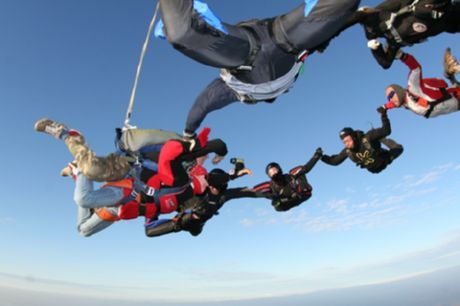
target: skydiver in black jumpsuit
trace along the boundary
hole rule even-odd
[[[221,77],[216,79],[200,94],[189,112],[184,132],[185,136],[193,136],[195,132],[208,113],[238,101],[252,104],[260,101],[271,102],[291,87],[297,77],[306,55],[313,52],[331,39],[357,9],[361,0],[304,0],[300,6],[287,14],[263,20],[252,20],[233,25],[218,21],[211,24],[198,9],[199,3],[189,0],[159,0],[164,34],[168,40],[177,50],[200,63],[221,69]]]
[[[372,173],[379,173],[385,169],[392,161],[400,156],[403,151],[403,146],[397,143],[393,140],[385,137],[391,134],[391,126],[387,114],[386,109],[380,108],[377,110],[381,113],[382,127],[369,130],[367,133],[347,127],[340,132],[340,137],[346,147],[338,154],[330,156],[323,154],[321,159],[324,163],[335,166],[340,164],[348,157],[360,167],[366,169]],[[382,148],[381,143],[389,148],[389,150]]]
[[[145,224],[145,232],[148,237],[154,237],[181,231],[188,231],[191,235],[196,236],[201,233],[206,222],[214,216],[218,214],[219,209],[227,202],[234,199],[243,198],[250,198],[267,197],[265,194],[244,188],[227,188],[231,176],[221,169],[213,169],[208,175],[207,179],[209,186],[204,194],[191,199],[185,204],[186,208],[172,219],[164,219],[154,220]]]
[[[369,41],[368,45],[375,59],[384,69],[388,69],[392,64],[395,58],[396,53],[401,47],[408,46],[426,41],[428,38],[445,32],[450,33],[456,33],[460,32],[460,2],[452,2],[452,0],[386,0],[374,8],[367,9],[368,13],[360,12],[355,13],[354,17],[359,19],[364,28],[366,36]],[[387,41],[385,47],[376,39],[383,38]]]

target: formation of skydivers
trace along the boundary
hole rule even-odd
[[[78,208],[78,231],[84,236],[91,236],[117,221],[145,217],[145,234],[150,237],[186,230],[194,236],[199,235],[207,221],[213,217],[226,202],[239,198],[267,198],[276,211],[286,211],[301,204],[312,196],[312,188],[306,177],[319,160],[330,165],[339,165],[348,157],[360,167],[378,174],[403,153],[403,146],[388,137],[391,133],[391,125],[386,111],[390,109],[403,107],[428,118],[450,113],[460,109],[460,85],[455,76],[460,70],[460,64],[447,48],[444,60],[444,76],[453,84],[450,88],[443,79],[422,79],[422,67],[412,55],[405,53],[400,49],[443,32],[456,33],[460,31],[460,0],[387,0],[374,8],[358,8],[360,0],[304,0],[302,4],[291,12],[270,19],[245,21],[232,25],[220,21],[205,3],[195,0],[159,0],[162,19],[156,27],[155,36],[167,38],[175,49],[198,62],[220,69],[220,77],[216,79],[200,94],[190,110],[183,134],[159,130],[117,129],[117,151],[106,156],[98,156],[89,148],[80,132],[50,119],[39,119],[35,125],[35,130],[49,134],[65,142],[74,159],[60,174],[75,179],[74,198]],[[205,127],[197,136],[196,131],[208,113],[238,101],[251,104],[263,101],[271,103],[292,87],[307,57],[317,51],[323,52],[333,38],[357,22],[364,27],[369,47],[378,63],[386,70],[396,58],[407,65],[410,71],[407,87],[393,84],[386,88],[388,103],[377,108],[383,125],[365,132],[347,127],[339,131],[344,148],[339,154],[327,155],[319,147],[305,165],[296,167],[284,174],[279,164],[272,162],[267,165],[266,173],[270,180],[252,187],[228,188],[229,182],[253,172],[246,168],[242,159],[236,158],[230,159],[234,167],[229,172],[216,168],[208,172],[202,165],[209,154],[214,154],[213,164],[219,163],[228,153],[225,142],[220,139],[209,139],[210,129]],[[173,218],[165,219],[159,215],[177,212]],[[106,182],[100,189],[94,189],[94,182]]]

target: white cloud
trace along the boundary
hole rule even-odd
[[[347,199],[342,199],[336,200],[338,199],[333,199],[326,204],[328,208],[329,211],[339,213],[346,213],[347,211],[347,206],[349,202],[349,200]]]
[[[333,198],[315,206],[315,210],[311,209],[311,205],[294,209],[275,218],[268,218],[273,213],[260,210],[255,210],[255,217],[242,220],[241,224],[247,227],[256,225],[277,225],[282,224],[294,226],[298,226],[307,231],[317,232],[326,231],[341,231],[355,228],[364,229],[370,229],[380,226],[391,225],[404,219],[404,213],[410,213],[410,207],[420,207],[427,195],[433,194],[439,191],[439,184],[433,186],[433,183],[441,180],[451,171],[460,169],[460,165],[451,163],[436,167],[425,173],[414,175],[406,175],[393,184],[383,187],[366,186],[364,195],[368,198],[355,203],[353,199],[345,198],[341,199]],[[349,193],[349,188],[345,188],[345,193]],[[425,205],[437,205],[430,202]],[[416,202],[418,205],[409,205]],[[289,214],[294,211],[294,214]]]
[[[7,217],[2,217],[4,218],[0,218],[0,225],[10,225],[16,222],[17,221],[13,218]]]
[[[241,224],[245,227],[251,227],[255,225],[257,223],[253,220],[251,220],[246,218],[242,220],[241,219],[240,224]]]
[[[434,171],[426,174],[421,178],[414,183],[413,183],[411,187],[418,187],[418,186],[432,183],[440,179],[440,177],[442,173],[439,171]]]
[[[345,192],[350,193],[356,193],[356,189],[355,189],[351,187],[347,187],[345,190]]]

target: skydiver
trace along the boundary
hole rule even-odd
[[[306,56],[323,47],[343,26],[359,5],[360,0],[304,0],[304,3],[289,13],[269,19],[244,21],[234,26],[220,21],[203,2],[190,0],[159,0],[162,20],[157,26],[156,31],[157,36],[165,36],[175,49],[200,63],[221,69],[220,77],[214,80],[198,97],[189,112],[184,131],[185,136],[192,137],[208,113],[238,101],[251,104],[263,101],[270,103],[292,87],[300,72]]]
[[[244,167],[238,167],[238,163],[233,172],[230,174],[221,169],[214,169],[206,175],[207,187],[203,194],[191,198],[184,206],[184,210],[171,219],[165,219],[153,220],[145,224],[145,234],[150,237],[155,237],[175,232],[183,231],[187,231],[193,236],[199,235],[202,231],[204,226],[213,216],[217,215],[219,210],[223,207],[224,204],[233,199],[267,197],[264,193],[254,191],[245,187],[241,188],[228,188],[228,184],[230,180],[240,177],[246,174],[252,174],[252,171]]]
[[[220,159],[228,153],[225,143],[219,139],[207,140],[209,129],[205,129],[198,137],[194,149],[190,142],[173,139],[169,140],[162,146],[158,156],[158,161],[157,173],[151,177],[152,171],[146,171],[149,175],[142,175],[146,169],[135,164],[127,158],[113,153],[106,157],[97,157],[86,144],[82,135],[77,130],[70,130],[64,125],[48,119],[37,120],[35,127],[37,131],[47,133],[65,141],[76,161],[62,171],[60,175],[67,176],[72,172],[76,182],[75,200],[79,208],[78,229],[82,235],[89,236],[109,226],[115,221],[135,218],[142,215],[150,219],[155,218],[157,214],[173,212],[178,209],[185,201],[193,196],[193,190],[187,173],[182,164],[212,152],[217,153],[215,160]],[[79,168],[81,164],[89,174],[99,178],[109,176],[112,180],[98,190],[93,189],[93,180],[85,175]],[[126,169],[118,166],[119,164],[126,165]],[[122,179],[113,179],[117,176],[122,176]],[[141,199],[133,195],[142,195]]]
[[[74,161],[62,170],[62,175],[72,177],[75,182],[74,200],[78,208],[77,229],[82,236],[88,237],[103,230],[117,221],[133,219],[142,216],[149,220],[157,219],[160,214],[167,214],[179,210],[181,206],[185,201],[193,196],[191,189],[186,192],[179,194],[177,189],[175,194],[167,194],[163,189],[157,190],[153,188],[145,181],[147,177],[142,171],[149,171],[143,167],[139,172],[131,170],[130,175],[123,179],[118,181],[107,182],[100,188],[95,190],[93,181],[84,176]],[[199,174],[196,170],[195,173],[190,173],[194,190],[199,190]],[[196,160],[203,160],[201,156]]]
[[[447,83],[443,79],[429,78],[422,78],[422,67],[412,55],[399,51],[397,56],[410,70],[408,78],[408,84],[406,89],[396,84],[389,85],[385,91],[389,102],[380,107],[384,110],[403,107],[413,112],[426,118],[430,118],[455,112],[460,109],[460,87],[453,87],[449,88]],[[460,66],[456,60],[451,54],[448,48],[445,54],[445,73],[455,84],[456,80],[453,73],[460,72]]]
[[[377,110],[381,113],[382,127],[370,130],[366,133],[360,130],[354,130],[348,126],[340,131],[340,138],[346,147],[338,154],[330,156],[323,154],[321,159],[324,163],[335,166],[341,164],[348,156],[358,166],[367,170],[372,173],[378,173],[385,169],[392,161],[400,156],[403,151],[403,146],[397,143],[393,140],[385,137],[391,134],[391,126],[387,114],[386,109],[380,108]],[[389,148],[389,150],[382,148],[381,143]]]
[[[460,32],[460,1],[454,0],[386,0],[374,8],[366,8],[356,13],[352,18],[358,18],[360,23],[363,25],[368,42],[368,46],[379,65],[385,69],[391,67],[397,52],[401,47],[408,46],[422,42],[432,37],[444,32],[451,33],[456,33]],[[382,44],[378,38],[384,38],[387,44]]]
[[[34,127],[36,131],[48,134],[58,139],[63,140],[70,152],[73,156],[81,172],[89,179],[97,182],[116,181],[124,178],[129,172],[137,158],[148,160],[158,161],[160,151],[164,144],[169,140],[176,140],[181,143],[182,137],[176,133],[159,130],[150,130],[130,129],[120,135],[118,141],[120,151],[104,156],[98,156],[88,146],[83,135],[77,130],[70,129],[64,124],[45,118],[37,121]],[[202,155],[212,152],[225,155],[227,151],[225,144],[219,139],[211,140],[206,143],[206,148],[202,148],[201,144],[207,136],[208,130],[205,128],[196,141],[188,142],[182,142],[184,154],[188,151],[187,159],[192,160],[201,154]],[[217,163],[223,158],[217,154],[212,162]]]
[[[322,156],[322,149],[318,147],[313,156],[305,165],[296,167],[290,170],[288,174],[283,174],[282,169],[278,163],[274,162],[269,163],[266,167],[266,173],[271,180],[268,182],[259,184],[253,188],[256,191],[263,192],[271,196],[272,201],[272,205],[276,211],[286,211],[299,205],[310,198],[312,194],[312,188],[305,175],[310,172],[317,162]]]

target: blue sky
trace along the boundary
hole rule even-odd
[[[90,238],[80,237],[76,230],[76,207],[72,200],[73,182],[59,177],[59,171],[71,158],[64,145],[56,140],[32,131],[35,120],[45,116],[61,121],[81,131],[95,150],[102,155],[113,151],[114,128],[123,123],[140,51],[155,4],[151,1],[50,1],[17,0],[0,2],[0,97],[4,132],[1,151],[3,175],[0,186],[3,198],[0,208],[0,287],[106,298],[157,301],[201,301],[286,296],[329,289],[381,283],[460,265],[460,191],[460,164],[457,113],[428,121],[402,109],[389,112],[393,128],[392,138],[405,145],[405,153],[382,174],[373,175],[357,168],[348,160],[338,168],[319,163],[308,176],[315,193],[310,201],[287,213],[276,213],[266,200],[241,200],[228,203],[197,238],[183,233],[148,240],[144,235],[142,220],[121,222]],[[272,104],[246,105],[236,104],[208,116],[204,124],[213,128],[212,135],[226,140],[232,156],[243,157],[256,174],[233,182],[234,186],[254,185],[265,180],[264,167],[269,162],[277,160],[285,170],[306,162],[319,145],[328,154],[339,152],[342,146],[337,132],[346,125],[365,130],[380,123],[376,108],[385,102],[385,85],[393,83],[405,84],[407,68],[397,61],[390,70],[384,71],[376,64],[367,48],[361,27],[354,27],[335,39],[324,54],[315,54],[307,60],[304,73],[291,91]],[[218,74],[218,70],[195,63],[176,51],[165,41],[154,39],[151,43],[145,59],[131,123],[140,127],[182,131],[188,110],[197,94]],[[221,19],[230,22],[277,15],[298,6],[299,0],[210,1],[209,5]],[[408,50],[423,64],[425,76],[442,77],[442,54],[447,45],[460,57],[460,42],[452,35],[443,34]],[[378,1],[363,1],[362,5],[375,5]],[[230,169],[227,158],[220,167]]]

